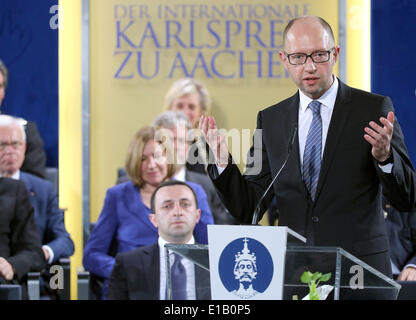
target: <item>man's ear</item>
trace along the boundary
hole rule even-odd
[[[337,61],[339,56],[340,51],[340,47],[339,46],[335,46],[334,53],[333,52],[334,58],[334,64],[333,62],[334,66]]]
[[[197,209],[196,214],[197,214],[196,221],[196,225],[199,221],[201,216],[201,210],[199,209]]]
[[[150,215],[149,213],[149,218],[152,224],[157,228],[158,228],[157,220],[155,214],[151,213]]]
[[[283,51],[281,50],[280,49],[279,53],[278,53],[281,60],[285,69],[286,71],[287,69],[287,58]]]

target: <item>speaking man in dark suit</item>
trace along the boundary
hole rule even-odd
[[[392,103],[389,98],[349,87],[334,76],[332,71],[341,49],[335,43],[331,27],[321,17],[298,17],[289,22],[283,33],[283,48],[279,53],[283,65],[299,89],[293,96],[258,113],[254,143],[249,153],[253,158],[243,177],[229,154],[225,138],[219,135],[214,118],[202,117],[200,127],[215,157],[216,165],[210,164],[208,170],[229,211],[242,222],[250,223],[258,201],[281,167],[291,148],[287,164],[274,184],[273,189],[262,202],[260,214],[264,213],[275,194],[279,213],[279,225],[287,226],[306,237],[308,245],[341,247],[386,275],[391,276],[391,268],[382,208],[380,184],[387,198],[400,210],[410,211],[416,207],[416,179],[415,172],[408,155],[401,129],[394,116]]]
[[[27,145],[25,159],[20,170],[33,174],[42,178],[46,178],[46,154],[44,148],[44,143],[39,133],[36,123],[29,121],[25,121],[25,127],[27,139]],[[4,63],[0,59],[0,109],[4,98],[8,82],[8,72],[7,68]]]
[[[0,180],[0,283],[21,282],[26,274],[30,271],[41,271],[45,264],[38,232],[34,223],[33,214],[33,209],[28,199],[23,182],[1,177]]]
[[[165,257],[165,250],[164,245],[168,243],[181,244],[194,244],[193,231],[195,226],[198,222],[201,214],[194,191],[185,183],[174,179],[163,183],[156,188],[151,197],[151,211],[150,220],[158,229],[159,237],[158,242],[152,245],[138,248],[124,253],[119,253],[116,257],[116,262],[110,278],[107,299],[124,300],[164,300],[168,298],[167,289]],[[179,300],[210,299],[209,274],[208,272],[175,254],[171,253],[170,260],[172,271],[172,298]]]
[[[43,245],[44,257],[47,263],[51,264],[58,261],[61,257],[68,257],[72,255],[74,251],[74,246],[69,234],[65,229],[64,218],[64,212],[59,209],[58,198],[51,183],[34,175],[20,171],[20,169],[25,158],[26,139],[24,127],[21,119],[15,118],[8,115],[0,115],[0,147],[0,174],[5,177],[21,180],[24,182],[31,203],[34,209],[34,217]]]

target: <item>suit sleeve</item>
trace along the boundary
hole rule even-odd
[[[103,208],[99,218],[89,238],[84,250],[83,263],[85,269],[101,277],[109,279],[115,262],[115,258],[109,255],[109,252],[112,240],[115,236],[118,226],[116,211],[116,197],[109,191],[108,191],[105,199]]]
[[[415,211],[416,209],[416,177],[415,170],[410,160],[406,146],[404,142],[404,136],[397,119],[395,119],[393,136],[391,142],[393,161],[393,168],[390,174],[383,173],[376,162],[375,163],[380,180],[383,187],[383,192],[386,198],[390,201],[392,205],[400,211],[406,212]],[[386,97],[383,102],[383,116],[387,115],[389,111],[394,111],[390,98]]]
[[[30,271],[41,271],[45,266],[45,262],[44,255],[42,250],[40,237],[34,221],[34,211],[29,201],[26,191],[22,182],[20,182],[17,190],[16,207],[14,217],[11,223],[11,228],[12,230],[10,248],[11,246],[11,255],[7,260],[14,268],[19,281]]]
[[[42,178],[46,178],[46,154],[44,148],[44,143],[34,122],[28,121],[26,128],[27,144],[25,156],[25,159],[21,168],[21,170],[35,175]]]
[[[210,200],[211,201],[209,201],[211,209],[212,214],[214,218],[216,224],[235,224],[236,222],[235,220],[230,214],[222,202],[218,194],[213,185],[212,184],[209,190]]]
[[[253,137],[253,143],[249,151],[247,164],[245,173],[242,175],[237,165],[232,160],[230,154],[230,162],[220,176],[215,164],[208,164],[208,173],[217,189],[219,190],[221,199],[228,209],[231,214],[241,223],[251,223],[253,213],[259,200],[271,181],[271,174],[266,149],[263,143],[262,130],[262,113],[260,111],[257,119],[257,128]],[[273,192],[269,192],[268,196],[263,200],[261,208],[261,214],[264,214],[273,196]]]
[[[56,194],[53,189],[52,185],[48,184],[47,193],[48,200],[47,211],[47,227],[45,231],[44,244],[48,245],[52,250],[54,254],[54,262],[58,260],[63,257],[67,257],[71,256],[74,252],[74,245],[72,240],[70,236],[65,227],[64,218],[64,210],[59,209],[58,202],[58,198]]]
[[[194,173],[187,170],[187,174],[190,181],[195,182],[201,185],[205,192],[206,192],[208,201],[215,224],[236,224],[235,220],[228,211],[222,202],[215,187],[212,182],[210,178],[205,174]]]
[[[115,260],[115,264],[109,280],[109,286],[107,296],[107,300],[129,300],[127,281],[126,277],[126,273],[122,257],[122,255],[117,255]]]

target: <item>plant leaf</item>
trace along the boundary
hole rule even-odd
[[[318,279],[319,280],[322,275],[323,274],[319,272],[315,272],[312,277],[312,279],[315,283]]]
[[[304,283],[308,284],[310,281],[312,277],[312,273],[308,271],[305,271],[301,276],[301,282]]]
[[[327,273],[323,275],[322,275],[320,279],[321,282],[325,282],[329,280],[331,277],[331,273]]]

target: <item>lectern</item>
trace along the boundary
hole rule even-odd
[[[341,248],[337,247],[308,247],[303,245],[304,239],[288,228],[282,227],[238,226],[212,226],[227,238],[238,233],[237,239],[223,242],[217,234],[215,239],[209,236],[209,245],[180,245],[170,244],[166,245],[166,265],[169,265],[169,252],[175,252],[194,264],[195,268],[206,272],[206,277],[211,277],[210,281],[200,281],[196,278],[195,284],[200,296],[216,299],[254,300],[259,299],[281,299],[285,300],[302,299],[309,293],[309,286],[301,282],[301,276],[305,271],[327,273],[331,273],[330,280],[321,284],[330,289],[327,299],[339,300],[346,299],[396,299],[402,286]],[[278,230],[287,235],[283,244],[270,238],[271,245],[264,243],[264,248],[271,253],[269,257],[258,249],[262,246],[256,243],[271,237],[267,235],[271,228],[285,228]],[[166,268],[167,287],[169,293],[171,276],[169,272],[170,268]],[[227,258],[222,257],[227,250],[231,252],[234,245],[236,252]],[[274,250],[283,252],[284,259],[274,257]],[[212,246],[216,246],[216,250],[223,254],[215,256],[212,252]],[[264,237],[256,239],[256,231]],[[214,258],[215,262],[209,260]]]

